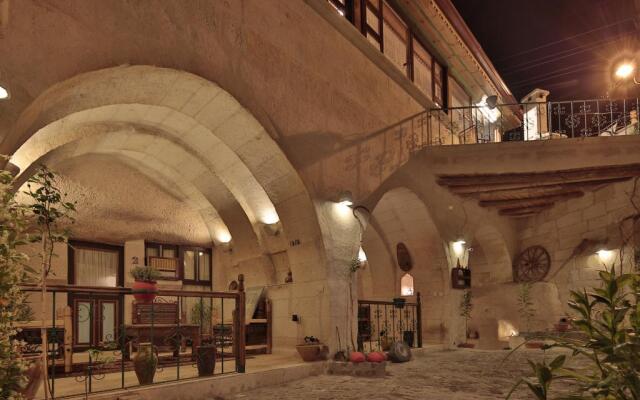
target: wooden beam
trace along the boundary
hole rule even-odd
[[[479,201],[479,205],[483,207],[513,208],[524,208],[534,206],[539,206],[548,204],[552,204],[556,202],[580,197],[584,196],[584,192],[580,191],[574,191],[565,193],[553,195],[518,199],[492,200],[483,200]]]
[[[529,190],[533,188],[566,187],[570,188],[591,187],[591,188],[602,185],[607,184],[625,181],[632,177],[622,177],[620,178],[611,178],[594,180],[590,181],[573,182],[565,183],[567,182],[559,183],[554,181],[539,183],[532,183],[524,182],[517,184],[480,184],[465,186],[452,186],[448,188],[452,193],[464,196],[473,196],[481,193],[496,192],[505,192],[519,190]]]
[[[462,196],[469,197],[474,197],[481,201],[490,200],[524,199],[536,197],[559,195],[576,191],[586,191],[595,189],[603,185],[612,183],[625,181],[630,178],[621,178],[623,179],[606,180],[589,183],[572,183],[560,185],[552,185],[514,189],[498,190],[475,193],[463,193]]]
[[[455,187],[462,186],[493,185],[520,185],[525,184],[533,186],[539,185],[560,184],[571,182],[587,182],[605,179],[622,178],[627,178],[635,176],[640,176],[640,164],[629,164],[625,165],[606,166],[528,173],[479,174],[441,175],[438,180],[438,183],[443,186]]]
[[[510,208],[500,209],[499,212],[500,215],[509,216],[521,216],[527,214],[536,214],[552,207],[553,203],[545,205],[520,208]]]

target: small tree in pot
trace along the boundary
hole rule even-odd
[[[531,322],[537,313],[533,303],[531,289],[533,284],[526,282],[520,285],[517,298],[518,310],[522,319],[525,323],[526,331],[521,333],[520,335],[526,342],[525,346],[531,348],[541,348],[544,342],[533,340],[534,335],[531,331]]]

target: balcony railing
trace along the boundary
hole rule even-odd
[[[144,384],[140,378],[136,359],[144,346],[157,355],[157,367],[151,384],[170,382],[206,376],[245,372],[245,294],[242,289],[237,292],[209,292],[174,290],[159,290],[154,300],[136,298],[131,288],[116,288],[52,285],[47,288],[48,304],[47,320],[48,388],[51,398],[59,398],[91,394],[113,390],[132,388]],[[43,349],[40,332],[42,324],[39,320],[20,324],[19,338],[23,343],[22,353],[25,358],[38,359]],[[35,302],[41,289],[34,286],[23,286],[22,290],[32,295]],[[211,368],[211,358],[215,359],[214,369],[208,372],[199,368]],[[35,310],[39,316],[39,306],[33,303]],[[43,387],[36,399],[42,398]]]
[[[499,105],[493,109],[483,106],[453,107],[445,109],[433,109],[419,113],[372,135],[366,140],[383,135],[386,142],[398,140],[402,143],[402,151],[412,153],[429,146],[490,143],[506,141],[524,141],[603,136],[639,135],[638,112],[640,103],[638,99],[627,100],[589,100]]]

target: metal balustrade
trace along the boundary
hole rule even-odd
[[[121,287],[116,288],[52,285],[47,287],[48,319],[45,323],[48,334],[46,350],[48,355],[48,386],[51,397],[56,398],[91,394],[113,390],[133,388],[140,385],[135,372],[135,358],[141,346],[151,347],[158,357],[157,368],[152,384],[198,378],[198,361],[202,361],[203,354],[198,353],[198,346],[214,345],[215,363],[214,376],[245,371],[245,294],[241,284],[239,292],[217,292],[170,290],[159,290],[154,300],[135,300],[132,289]],[[40,320],[21,323],[19,337],[22,341],[24,358],[39,359],[43,350],[40,332],[42,325]],[[40,287],[27,285],[20,288],[36,301],[39,297]],[[39,315],[39,305],[34,304],[34,314]],[[38,398],[42,398],[42,387]]]
[[[452,107],[441,109],[431,109],[414,115],[380,131],[374,133],[363,139],[359,143],[383,137],[386,143],[393,141],[400,141],[403,152],[413,153],[429,146],[491,143],[507,141],[526,141],[609,136],[638,135],[640,131],[638,121],[639,99],[609,100],[611,99],[534,103],[523,103],[498,105],[493,109],[483,106]]]
[[[403,299],[396,299],[392,301],[358,300],[358,321],[357,346],[358,350],[367,352],[376,351],[386,351],[393,342],[403,341],[410,347],[418,348],[422,347],[422,314],[421,297],[418,292],[415,303],[398,301]]]

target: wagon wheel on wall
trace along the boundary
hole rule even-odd
[[[531,246],[520,253],[516,258],[513,265],[513,276],[515,282],[535,282],[540,281],[545,278],[550,269],[550,255],[544,247],[540,246]]]

